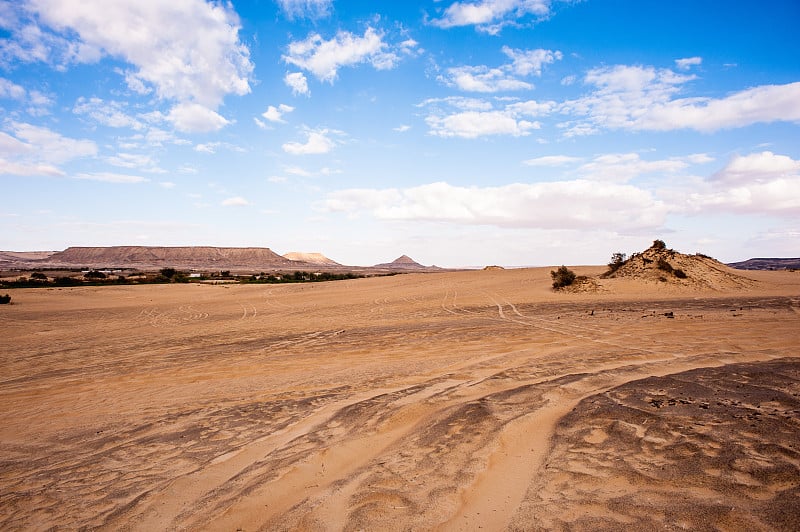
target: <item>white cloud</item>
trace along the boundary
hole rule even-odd
[[[627,182],[643,174],[660,173],[674,173],[684,169],[689,165],[680,159],[671,159],[650,161],[642,160],[638,153],[626,153],[624,154],[604,154],[581,166],[578,171],[588,179],[595,180],[618,182]]]
[[[685,70],[689,70],[693,66],[699,66],[702,62],[702,57],[690,57],[688,58],[683,58],[675,60],[676,65],[678,69]]]
[[[430,128],[430,134],[445,137],[475,138],[483,136],[500,135],[525,136],[542,126],[539,122],[527,120],[523,118],[548,114],[556,104],[552,102],[540,102],[532,101],[511,103],[500,109],[494,109],[492,104],[488,101],[469,98],[428,99],[418,106],[427,106],[431,108],[429,114],[425,119]],[[455,113],[450,108],[458,109]]]
[[[525,50],[513,49],[504,45],[502,51],[514,61],[510,66],[511,70],[515,73],[522,76],[527,76],[532,75],[541,76],[543,66],[546,64],[551,64],[557,60],[561,60],[563,55],[560,51],[556,51],[543,49]]]
[[[216,153],[219,148],[224,148],[231,151],[236,152],[242,153],[246,151],[246,150],[236,145],[225,142],[216,141],[214,142],[202,143],[195,145],[194,150],[199,152],[212,154]]]
[[[56,177],[65,175],[63,171],[51,164],[31,162],[22,162],[10,161],[0,156],[0,175],[31,176],[47,176]]]
[[[346,31],[340,31],[331,40],[324,40],[318,33],[312,33],[305,40],[289,43],[288,54],[283,56],[283,60],[287,63],[308,71],[322,81],[332,82],[336,79],[338,71],[341,67],[352,66],[366,62],[378,70],[393,69],[399,58],[396,53],[388,50],[389,46],[383,39],[383,35],[379,34],[374,28],[368,27],[362,37]]]
[[[311,130],[306,132],[307,138],[305,143],[295,142],[284,143],[281,148],[287,153],[295,155],[322,154],[328,153],[335,147],[335,143],[328,135],[330,131],[325,128],[320,130]]]
[[[498,33],[503,26],[523,17],[532,16],[538,21],[551,15],[551,0],[480,0],[475,2],[455,2],[446,8],[441,18],[433,20],[433,24],[443,28],[448,28],[460,26],[475,25],[479,30],[494,34]]]
[[[276,0],[281,9],[289,19],[300,18],[305,18],[314,20],[328,17],[332,8],[333,0]]]
[[[736,156],[721,170],[710,177],[705,184],[705,188],[689,194],[687,201],[691,208],[698,212],[713,211],[754,214],[787,215],[793,217],[800,215],[800,162],[787,156],[766,151],[745,156]]]
[[[783,85],[766,85],[744,90],[722,98],[697,97],[691,98],[675,98],[685,83],[696,78],[692,75],[681,75],[666,69],[658,70],[652,67],[618,65],[590,70],[585,77],[585,83],[595,87],[596,91],[579,99],[567,101],[558,106],[559,111],[575,117],[575,121],[563,123],[567,137],[594,133],[603,129],[622,129],[656,131],[666,131],[680,129],[692,129],[703,132],[710,132],[725,128],[742,127],[753,124],[780,121],[800,122],[800,82]]]
[[[46,163],[62,163],[77,158],[97,155],[98,147],[92,140],[78,140],[65,137],[49,129],[25,123],[13,122],[10,127],[18,142],[17,147],[27,146],[24,151]],[[6,143],[10,142],[6,138]]]
[[[107,162],[115,166],[129,168],[136,168],[149,169],[146,171],[152,171],[156,166],[156,162],[149,155],[125,153],[118,153],[117,155],[106,158]]]
[[[525,165],[541,167],[549,167],[562,166],[575,163],[581,161],[582,159],[578,157],[559,155],[553,156],[544,156],[523,161]]]
[[[30,7],[38,14],[38,19],[58,32],[78,34],[80,40],[71,45],[88,49],[74,53],[81,61],[98,60],[97,51],[125,60],[135,68],[125,74],[133,90],[152,85],[160,98],[200,104],[215,109],[227,94],[243,95],[250,92],[249,78],[253,68],[247,47],[238,40],[239,20],[230,3],[210,3],[200,0],[183,0],[176,2],[142,2],[138,0],[119,0],[110,3],[103,0],[30,0]]]
[[[528,101],[515,102],[506,106],[506,111],[518,115],[534,117],[549,115],[557,106],[556,102],[552,101],[542,101],[530,100]]]
[[[705,153],[698,153],[696,154],[691,154],[686,157],[687,161],[693,164],[703,164],[712,162],[716,159]]]
[[[248,206],[252,204],[244,198],[240,196],[235,197],[231,197],[226,199],[221,202],[221,205],[227,207]]]
[[[0,98],[8,98],[21,101],[25,99],[27,93],[25,89],[11,81],[4,78],[0,78]]]
[[[308,85],[306,76],[300,72],[296,72],[292,73],[287,73],[284,78],[284,83],[292,89],[293,95],[303,95],[310,96],[310,91]]]
[[[167,189],[174,189],[177,185],[173,182],[166,181],[158,183],[160,187]]]
[[[281,104],[277,107],[271,105],[267,107],[269,108],[260,116],[272,122],[286,123],[282,118],[284,114],[294,111],[294,107],[285,104]]]
[[[500,68],[491,68],[484,66],[463,66],[448,69],[446,78],[442,77],[442,81],[463,91],[480,92],[492,92],[522,90],[528,90],[534,87],[531,84],[510,76],[508,72]]]
[[[271,129],[266,123],[256,117],[252,117],[257,126],[262,129]]]
[[[494,109],[491,103],[482,99],[462,97],[458,96],[459,97],[431,98],[426,100],[417,105],[417,107],[432,107],[437,108],[440,104],[462,110],[479,111],[488,111]]]
[[[764,85],[741,91],[720,99],[708,98],[688,98],[656,103],[646,113],[633,122],[634,129],[657,130],[694,129],[703,132],[711,132],[721,129],[742,127],[758,123],[769,123],[779,121],[796,122],[800,121],[800,82],[783,85]]]
[[[800,175],[800,162],[784,155],[778,155],[768,151],[743,156],[734,156],[724,169],[714,175],[712,179],[720,183],[733,184],[760,182]]]
[[[533,89],[533,85],[518,78],[533,75],[540,76],[543,65],[562,58],[562,52],[542,49],[530,50],[519,50],[503,46],[503,53],[513,60],[512,62],[495,68],[491,68],[487,66],[463,66],[448,68],[446,76],[440,76],[438,80],[464,91],[481,92],[495,92]]]
[[[97,173],[82,173],[74,175],[73,178],[83,180],[88,180],[121,184],[135,184],[150,181],[142,176],[104,172],[99,172]]]
[[[399,132],[401,133],[409,131],[412,127],[409,125],[404,124],[397,127],[393,128],[393,131]]]
[[[135,118],[129,115],[125,111],[125,104],[120,102],[112,101],[106,101],[96,97],[89,98],[79,97],[73,109],[74,114],[87,115],[100,124],[116,128],[121,128],[125,127],[139,130],[144,128],[144,124]]]
[[[194,103],[181,103],[172,108],[166,118],[166,120],[172,123],[177,130],[184,132],[207,132],[216,131],[231,123],[226,119],[211,109],[200,104]]]
[[[529,135],[531,130],[540,128],[539,123],[525,120],[519,120],[508,113],[497,111],[478,112],[474,111],[466,111],[442,117],[434,116],[429,116],[425,119],[431,129],[431,134],[442,137],[450,137],[475,138],[483,136],[498,135],[525,136]]]
[[[441,182],[404,189],[350,189],[331,193],[321,205],[322,209],[331,212],[344,212],[354,216],[365,212],[378,219],[414,221],[426,221],[549,229],[636,230],[659,227],[664,223],[667,207],[646,191],[629,185],[583,180],[530,184],[513,184],[497,187],[460,187]]]

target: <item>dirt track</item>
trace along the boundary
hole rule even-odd
[[[0,529],[89,528],[134,530],[197,529],[442,530],[655,527],[797,529],[800,487],[800,369],[800,274],[756,273],[754,287],[723,292],[696,292],[622,280],[605,280],[599,293],[553,294],[547,269],[410,275],[319,284],[227,286],[183,285],[14,291],[13,304],[0,309],[0,363]],[[690,372],[663,380],[651,380],[693,369],[780,360],[766,375],[781,374],[773,384],[756,365]],[[767,397],[734,386],[742,376],[775,393]],[[709,376],[720,385],[704,395],[685,391]],[[642,474],[668,462],[674,474]],[[775,410],[767,424],[761,408]],[[642,420],[625,409],[640,408]]]

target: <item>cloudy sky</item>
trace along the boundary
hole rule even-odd
[[[168,0],[0,0],[0,250],[60,250],[72,245],[200,245],[269,247],[280,254],[292,251],[320,252],[342,263],[367,266],[408,254],[421,263],[445,266],[595,264],[607,262],[612,252],[641,251],[657,237],[684,253],[702,252],[730,262],[755,256],[800,256],[800,3],[792,0],[643,2],[615,0],[427,0],[415,1],[285,0],[238,1]]]

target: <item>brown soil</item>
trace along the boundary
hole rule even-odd
[[[97,529],[119,530],[414,530],[649,529],[798,530],[800,471],[800,366],[800,273],[747,272],[747,286],[716,288],[616,279],[597,280],[597,291],[554,292],[548,268],[405,275],[308,285],[165,285],[13,290],[13,304],[0,306],[0,510],[0,530]],[[577,274],[597,277],[605,268],[574,268]]]

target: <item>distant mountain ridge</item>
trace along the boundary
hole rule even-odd
[[[74,246],[58,252],[28,252],[0,251],[0,268],[11,269],[64,268],[68,269],[79,268],[104,269],[108,268],[153,271],[168,267],[186,270],[220,271],[225,270],[254,272],[267,271],[294,271],[307,270],[339,272],[384,273],[418,271],[441,271],[437,266],[425,267],[404,254],[393,262],[371,266],[349,266],[338,263],[319,253],[292,252],[282,256],[268,248],[258,247],[169,246],[124,246],[94,247]]]
[[[727,265],[733,268],[743,270],[773,270],[796,269],[800,269],[800,258],[752,258],[744,261],[729,263]]]
[[[165,266],[187,268],[211,268],[220,267],[228,269],[239,267],[283,267],[292,266],[294,262],[279,255],[267,248],[258,248],[252,247],[240,248],[200,246],[169,247],[153,246],[114,246],[110,247],[70,247],[63,251],[54,254],[47,259],[47,263],[95,267],[158,267]]]

